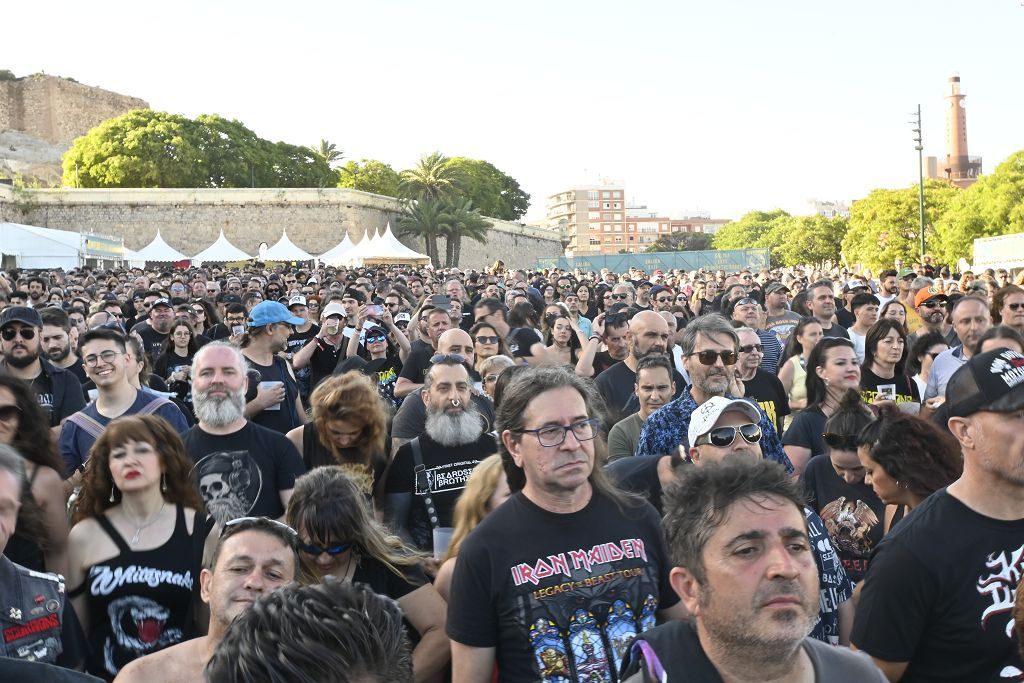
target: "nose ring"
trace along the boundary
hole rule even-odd
[[[454,407],[458,407],[461,406],[461,401],[458,399],[452,399],[450,404]]]

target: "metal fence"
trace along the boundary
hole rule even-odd
[[[666,270],[676,268],[690,271],[699,269],[735,272],[745,269],[769,268],[769,249],[737,249],[728,250],[661,252],[633,254],[593,255],[569,257],[538,258],[538,268],[558,268],[566,270],[580,269],[585,272],[598,272],[606,268],[612,272],[625,274],[631,267],[650,273],[658,269]]]

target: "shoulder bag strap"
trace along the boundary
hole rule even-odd
[[[414,488],[416,495],[422,496],[424,505],[427,511],[432,528],[436,529],[440,527],[438,514],[435,507],[430,494],[430,481],[423,461],[421,447],[418,436],[409,442],[411,447],[414,461]]]

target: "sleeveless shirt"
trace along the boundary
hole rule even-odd
[[[75,593],[86,590],[90,629],[89,637],[90,649],[86,670],[109,681],[127,664],[135,659],[178,643],[194,635],[189,623],[190,608],[201,565],[202,541],[193,537],[208,529],[205,515],[196,513],[192,535],[188,535],[183,506],[177,505],[174,531],[168,541],[158,548],[134,551],[103,514],[96,520],[119,549],[118,555],[88,568],[86,581]]]
[[[275,355],[272,364],[268,366],[258,364],[247,358],[249,366],[258,371],[261,377],[260,382],[282,382],[285,390],[285,395],[281,403],[267,408],[252,416],[251,421],[265,427],[284,434],[301,424],[296,411],[295,405],[298,394],[298,385],[287,370],[287,361]]]

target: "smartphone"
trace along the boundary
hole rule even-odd
[[[378,304],[372,304],[366,306],[366,312],[367,316],[376,317],[380,318],[383,314],[383,306]]]
[[[438,307],[446,306],[450,305],[451,299],[448,295],[442,295],[432,295],[430,299],[430,303]]]

